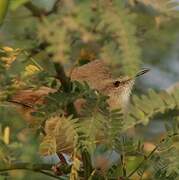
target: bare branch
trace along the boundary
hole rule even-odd
[[[23,162],[19,162],[17,163],[16,163],[0,166],[0,172],[2,172],[14,170],[25,170],[37,172],[42,173],[48,176],[53,177],[57,179],[63,179],[59,177],[61,176],[57,176],[54,174],[46,171],[52,171],[52,166],[54,166],[54,164],[39,164]],[[64,172],[64,174],[69,173],[70,173],[71,169],[71,166],[66,164],[64,165],[62,165],[59,167],[61,172]]]
[[[31,2],[29,1],[23,5],[32,13],[33,16],[39,18],[41,21],[41,19],[43,16],[47,16],[49,15],[57,12],[60,1],[61,0],[56,0],[56,1],[53,6],[51,10],[50,11],[46,11],[43,9],[36,6]]]

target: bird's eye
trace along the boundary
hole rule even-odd
[[[121,82],[117,80],[118,81],[113,82],[113,84],[115,87],[119,87],[119,86]]]

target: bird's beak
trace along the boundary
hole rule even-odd
[[[150,71],[150,69],[146,68],[145,68],[141,70],[134,76],[137,77],[138,77]]]
[[[151,70],[147,68],[143,68],[145,69],[140,70],[136,75],[124,81],[127,82],[128,82],[132,80],[135,80],[135,78],[140,76],[150,71]]]

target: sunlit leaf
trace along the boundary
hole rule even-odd
[[[1,0],[0,3],[0,26],[2,24],[7,12],[10,0]]]

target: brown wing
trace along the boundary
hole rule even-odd
[[[42,104],[44,101],[45,96],[46,96],[50,93],[56,92],[54,91],[56,90],[46,87],[42,87],[37,90],[28,89],[26,90],[21,90],[16,93],[10,100],[12,102],[17,103],[23,105],[27,107],[34,107],[34,105],[38,104]]]
[[[100,60],[96,60],[82,66],[74,68],[71,74],[71,79],[73,80],[84,81],[88,82],[91,87],[99,90],[104,89],[105,81],[111,79],[112,77],[110,72],[108,68],[104,63],[104,62]],[[21,90],[16,93],[10,100],[11,102],[18,103],[25,106],[30,107],[34,107],[35,104],[40,104],[44,102],[44,97],[51,93],[55,92],[56,90],[46,87],[41,87],[37,90],[28,89],[26,90]]]
[[[73,69],[71,73],[71,78],[72,80],[85,81],[93,88],[99,90],[103,89],[106,81],[110,81],[108,80],[112,79],[112,76],[109,69],[104,63],[102,60],[96,60],[89,63],[79,67]]]
[[[42,87],[37,90],[27,89],[29,90],[21,90],[16,93],[16,94],[8,101],[11,102],[19,105],[15,106],[16,109],[19,113],[26,121],[30,127],[36,127],[36,124],[40,123],[30,114],[35,111],[35,105],[44,103],[45,97],[46,96],[50,93],[56,92],[54,91],[56,90],[46,87]]]

